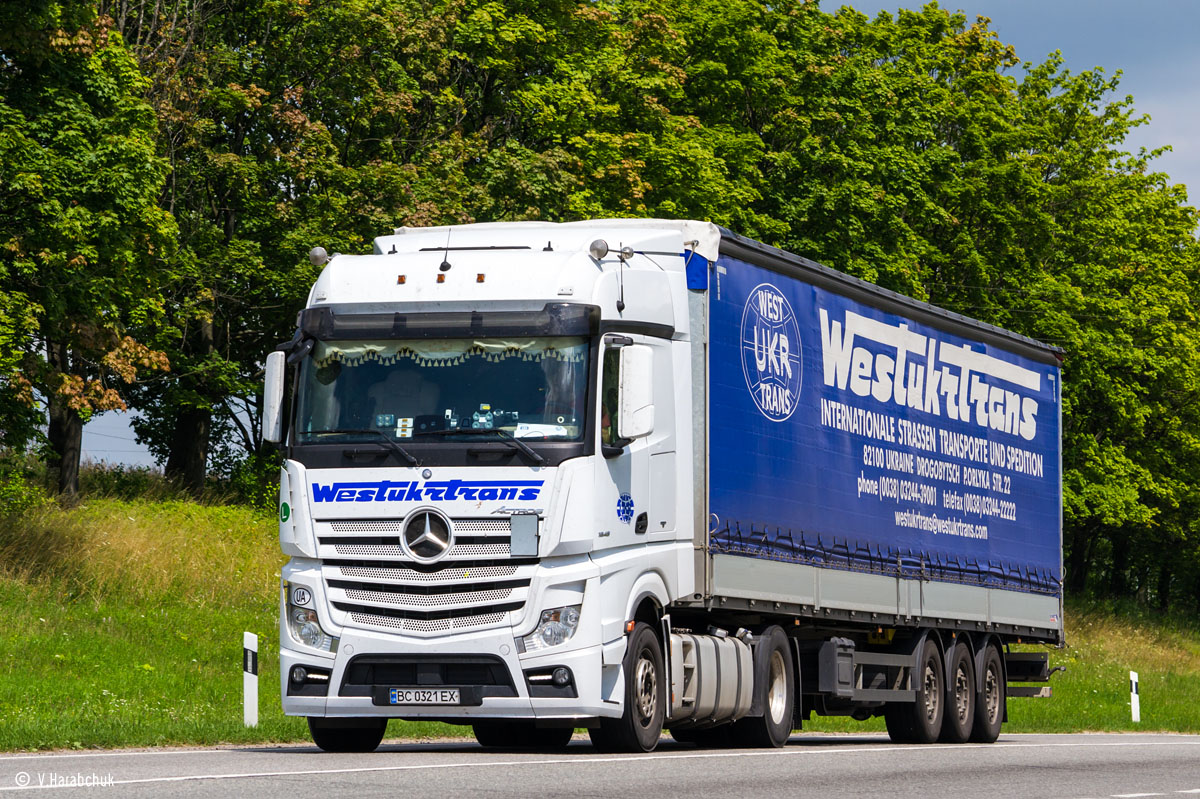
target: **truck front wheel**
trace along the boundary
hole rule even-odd
[[[375,751],[386,732],[387,718],[353,718],[349,719],[308,717],[308,725],[314,742],[322,751],[340,753]]]
[[[599,727],[589,728],[589,734],[595,747],[602,751],[617,752],[649,752],[655,748],[661,735],[665,716],[666,696],[666,682],[661,645],[653,627],[638,621],[629,637],[622,667],[625,680],[624,710],[621,717],[616,719],[601,719]]]

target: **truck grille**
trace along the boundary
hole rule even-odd
[[[510,525],[508,519],[454,519],[454,543],[444,558],[431,565],[416,563],[406,555],[399,541],[404,520],[352,520],[318,523],[317,529],[324,584],[334,609],[343,618],[334,620],[349,625],[430,635],[462,630],[482,629],[507,623],[509,612],[524,608],[536,559],[510,560]]]

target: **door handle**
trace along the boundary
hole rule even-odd
[[[635,534],[645,534],[648,527],[648,517],[646,511],[637,516],[634,530]]]

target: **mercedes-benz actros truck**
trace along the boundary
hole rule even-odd
[[[881,716],[897,742],[991,742],[998,736],[1011,697],[1049,694],[1047,655],[1012,644],[1063,642],[1060,351],[1025,337],[910,299],[705,222],[657,220],[599,220],[570,223],[500,223],[394,230],[365,255],[309,254],[323,268],[300,313],[295,336],[265,361],[264,438],[283,448],[278,538],[289,560],[281,573],[280,676],[284,713],[307,717],[313,739],[324,750],[364,751],[376,748],[391,717],[469,725],[484,746],[554,748],[584,727],[601,750],[650,751],[663,734],[705,746],[781,746],[810,715]]]

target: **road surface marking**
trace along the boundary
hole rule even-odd
[[[1132,741],[1072,743],[956,744],[918,746],[890,745],[821,750],[798,747],[790,749],[741,752],[720,752],[704,751],[692,753],[627,755],[498,761],[488,760],[465,763],[461,762],[331,769],[304,769],[256,772],[183,775],[114,780],[111,785],[129,785],[321,775],[456,769],[592,764],[642,761],[647,762],[666,760],[754,758],[771,756],[804,755],[814,756],[874,752],[918,753],[942,749],[989,749],[1000,752],[1006,749],[1047,748],[1176,746],[1200,746],[1200,740],[1142,742]],[[0,786],[0,792],[20,790],[45,790],[72,786],[30,784],[26,786]],[[251,749],[255,754],[262,754],[262,749]],[[1134,794],[1126,796],[1149,796],[1154,794]],[[216,751],[235,752],[240,750],[225,749]]]

